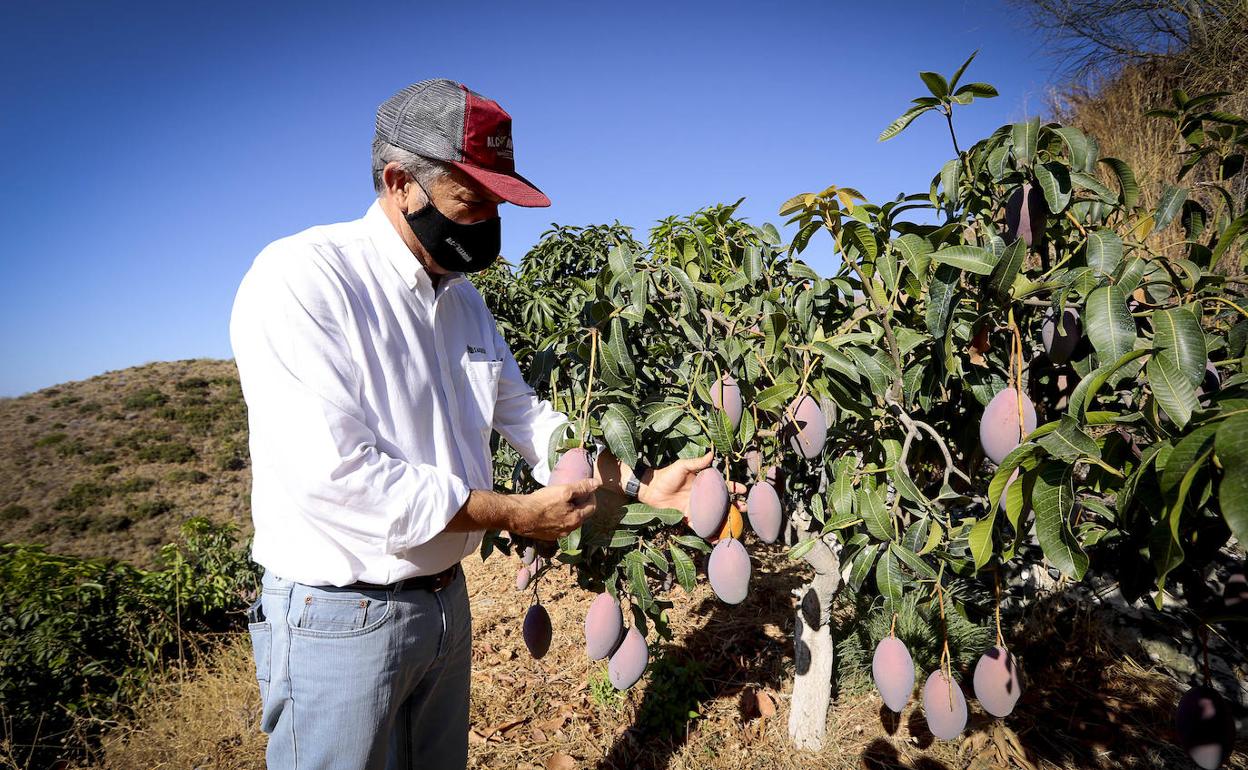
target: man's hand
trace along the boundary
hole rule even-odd
[[[702,457],[679,460],[665,467],[648,472],[641,479],[642,484],[638,497],[640,501],[657,508],[672,508],[682,511],[687,517],[691,490],[696,473],[710,466],[715,454],[711,451]],[[728,489],[730,496],[744,495],[747,488],[738,482],[729,482]]]
[[[596,510],[595,493],[600,485],[599,481],[591,479],[572,484],[549,486],[530,494],[518,496],[516,509],[505,528],[513,534],[539,540],[552,541],[574,530]]]

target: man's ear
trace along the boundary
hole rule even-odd
[[[383,168],[382,179],[386,195],[401,209],[406,209],[408,197],[415,186],[410,178],[397,161],[391,161]]]

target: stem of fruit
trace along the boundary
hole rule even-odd
[[[591,329],[591,354],[587,379],[587,388],[583,407],[583,411],[581,425],[581,436],[582,446],[585,442],[587,433],[588,418],[590,407],[596,362],[596,356],[598,341],[598,329],[595,327]]]
[[[895,638],[896,634],[895,633],[896,624],[898,613],[894,612],[892,615],[892,617],[889,634],[891,638]]]
[[[1016,393],[1016,404],[1018,421],[1019,443],[1020,445],[1025,437],[1022,383],[1022,350],[1021,333],[1015,320],[1013,307],[1010,307],[1008,317],[1009,323],[1013,336],[1011,352],[1011,376],[1014,380],[1014,385]]]
[[[938,576],[935,586],[938,599],[942,628],[943,643],[940,664],[949,688],[948,693],[950,711],[954,709],[953,687],[951,667],[951,659],[948,642],[947,624],[943,602],[943,588]]]
[[[1000,587],[999,570],[994,569],[993,573],[994,579],[995,611],[996,634],[998,646],[1004,647],[1002,631],[1001,630],[1000,607]]]

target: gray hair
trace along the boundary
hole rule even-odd
[[[380,195],[385,189],[382,171],[389,162],[398,162],[404,171],[428,190],[434,182],[450,173],[448,165],[440,161],[424,157],[401,148],[375,137],[372,146],[372,174],[375,191]]]

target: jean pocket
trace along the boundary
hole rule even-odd
[[[248,623],[248,630],[251,640],[256,677],[263,695],[264,687],[269,681],[271,664],[271,625],[268,621]]]
[[[302,609],[295,626],[291,628],[291,634],[313,636],[352,636],[366,633],[382,625],[389,616],[391,602],[388,596],[383,598],[358,592],[350,592],[340,597],[327,590],[314,588],[302,598]]]

